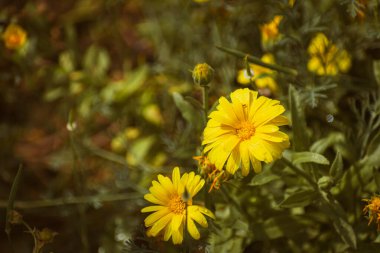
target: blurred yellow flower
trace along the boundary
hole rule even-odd
[[[278,90],[278,86],[275,80],[276,71],[254,64],[249,64],[252,77],[250,77],[246,69],[239,70],[237,77],[237,82],[243,85],[246,85],[250,83],[250,80],[255,83],[256,87],[259,89],[263,89],[268,88],[273,94]],[[266,63],[275,64],[274,55],[268,53],[262,56],[261,60]]]
[[[206,208],[198,205],[193,205],[192,200],[195,195],[201,190],[205,182],[201,177],[193,172],[184,173],[181,178],[179,167],[174,167],[172,174],[172,179],[162,175],[158,175],[158,181],[153,180],[152,185],[149,189],[150,193],[146,194],[144,198],[155,205],[143,208],[140,212],[154,212],[145,219],[145,225],[148,229],[147,236],[157,236],[161,233],[166,242],[172,237],[173,244],[181,244],[184,236],[184,227],[186,227],[190,235],[195,239],[200,239],[200,234],[194,222],[195,221],[203,227],[208,227],[207,221],[204,215],[215,218],[214,214]]]
[[[264,48],[269,45],[271,45],[279,39],[281,34],[280,33],[278,28],[281,21],[283,17],[279,15],[278,15],[274,17],[273,20],[260,26],[261,36],[261,41],[262,45]]]
[[[209,2],[211,0],[193,0],[194,2],[201,3]]]
[[[160,125],[163,123],[163,119],[160,108],[159,107],[157,104],[150,104],[146,106],[145,106],[142,112],[143,117],[148,121],[154,124],[159,126]]]
[[[6,47],[9,49],[16,49],[20,48],[25,44],[27,39],[27,35],[24,29],[20,26],[16,24],[10,24],[5,30],[2,36],[3,39]]]
[[[308,48],[308,52],[310,56],[308,67],[309,71],[316,73],[318,75],[336,75],[340,72],[344,73],[348,71],[351,66],[351,58],[347,51],[339,48],[334,44],[322,33],[318,33],[312,40]]]
[[[287,125],[289,120],[281,115],[285,110],[279,101],[270,99],[263,96],[258,97],[258,93],[245,88],[236,90],[230,94],[231,103],[224,97],[219,98],[219,104],[216,109],[209,116],[209,120],[204,131],[204,139],[201,145],[205,145],[204,150],[208,157],[211,163],[215,165],[218,170],[222,170],[225,164],[227,172],[233,174],[241,167],[243,177],[249,173],[251,163],[256,174],[261,171],[261,161],[269,163],[281,156],[283,150],[289,146],[289,140],[288,135],[280,131],[278,126]]]
[[[377,230],[380,231],[380,197],[376,196],[375,196],[370,199],[363,199],[363,201],[365,201],[368,203],[363,210],[364,213],[369,215],[369,221],[368,225],[370,225],[374,219],[378,225]]]

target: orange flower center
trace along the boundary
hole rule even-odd
[[[182,200],[180,196],[174,196],[169,202],[169,208],[171,211],[172,212],[176,214],[181,214],[185,211],[186,205],[184,201]]]
[[[255,133],[255,129],[252,123],[248,122],[244,121],[246,122],[241,122],[239,126],[236,130],[236,133],[238,137],[242,140],[246,140],[250,138]]]

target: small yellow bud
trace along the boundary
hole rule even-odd
[[[192,72],[192,76],[195,84],[199,84],[201,86],[206,86],[210,83],[213,78],[214,72],[213,68],[206,63],[201,63],[203,64],[197,64]]]
[[[10,223],[15,225],[16,224],[21,224],[23,220],[23,219],[22,215],[18,212],[14,210],[11,210],[9,213],[9,221]]]
[[[3,39],[6,47],[9,49],[18,49],[22,47],[26,42],[27,38],[27,35],[24,29],[18,25],[14,24],[10,24],[5,30],[2,36]]]
[[[52,242],[54,238],[58,233],[48,228],[44,228],[41,230],[36,230],[35,234],[38,241],[45,244],[48,243]]]

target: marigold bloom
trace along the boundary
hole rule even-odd
[[[250,83],[250,81],[254,82],[258,89],[263,89],[268,88],[271,92],[275,93],[278,89],[277,83],[275,79],[276,71],[254,64],[249,65],[252,76],[251,78],[245,69],[243,69],[238,72],[237,78],[237,82],[243,85],[246,85]],[[274,56],[268,53],[261,56],[261,60],[266,63],[273,64],[275,63]]]
[[[283,17],[279,15],[277,15],[271,21],[260,26],[262,47],[265,47],[269,45],[271,45],[275,42],[280,38],[279,25]]]
[[[152,185],[149,189],[150,193],[143,196],[146,200],[156,205],[145,207],[140,212],[154,212],[145,219],[145,226],[149,228],[147,232],[148,236],[157,236],[162,232],[164,240],[167,241],[172,237],[173,244],[181,244],[183,240],[184,227],[186,227],[190,235],[195,239],[200,239],[200,234],[194,222],[195,221],[203,227],[207,227],[208,223],[204,215],[215,218],[212,212],[206,208],[198,205],[193,205],[192,200],[195,195],[201,190],[205,182],[201,177],[193,172],[184,173],[181,178],[179,167],[174,167],[172,174],[172,179],[162,175],[158,175],[158,181],[153,180]]]
[[[367,214],[367,212],[369,217],[369,221],[368,225],[370,225],[374,219],[378,225],[377,230],[380,231],[380,197],[376,196],[374,196],[370,199],[363,199],[363,201],[365,201],[368,203],[363,210],[364,214]]]
[[[20,48],[26,43],[27,35],[24,29],[18,25],[14,24],[10,24],[6,29],[3,34],[2,37],[4,41],[5,45],[8,49],[16,49]]]
[[[209,116],[209,120],[204,131],[204,139],[201,145],[205,145],[204,150],[208,157],[211,163],[215,165],[218,170],[222,170],[225,164],[227,172],[234,174],[240,166],[242,170],[242,175],[246,176],[249,172],[251,163],[256,174],[261,171],[261,161],[269,163],[281,156],[283,150],[289,146],[289,139],[287,135],[279,130],[279,126],[288,124],[288,119],[281,115],[285,110],[279,101],[270,99],[263,96],[258,97],[258,92],[246,88],[236,90],[230,94],[231,102],[224,97],[219,98],[219,104],[216,109]]]
[[[318,75],[336,75],[340,72],[344,73],[348,71],[351,66],[351,58],[347,51],[339,48],[334,44],[329,41],[327,37],[322,33],[318,33],[312,40],[308,48],[308,52],[310,56],[308,67],[309,71],[316,73]]]

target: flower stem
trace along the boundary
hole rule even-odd
[[[208,111],[208,92],[209,88],[206,84],[205,86],[201,86],[202,88],[202,99],[204,115],[204,120],[205,124],[207,123]]]
[[[266,63],[262,61],[258,58],[242,52],[237,50],[220,46],[216,46],[216,48],[224,52],[237,56],[237,57],[246,59],[247,61],[264,67],[278,71],[285,73],[290,75],[297,76],[298,74],[297,70],[290,68],[281,66],[276,64],[272,64]]]

